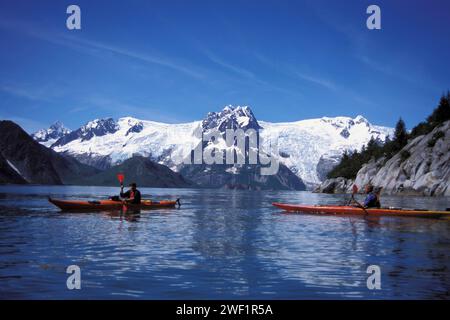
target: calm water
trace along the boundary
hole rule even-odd
[[[158,199],[181,197],[182,208],[142,212],[138,215],[126,215],[102,213],[61,213],[46,201],[46,197],[99,199],[118,192],[118,188],[10,186],[0,188],[0,298],[62,299],[129,299],[297,299],[316,298],[331,299],[354,298],[448,299],[450,286],[450,220],[440,220],[413,218],[357,218],[286,214],[270,205],[274,201],[315,204],[340,203],[344,196],[312,194],[307,192],[261,192],[167,189],[141,189],[143,194]],[[417,208],[442,209],[450,206],[449,199],[383,197],[383,204]],[[65,268],[74,264],[81,268],[81,290],[67,290]],[[373,264],[381,267],[381,290],[368,290],[366,268]]]

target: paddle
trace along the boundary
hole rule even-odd
[[[121,194],[123,190],[123,188],[124,174],[122,173],[118,173],[117,175],[117,179],[119,180],[121,187]],[[126,202],[124,201],[122,201],[123,205],[123,208],[122,208],[125,213],[127,210]]]
[[[363,205],[354,198],[354,195],[358,192],[358,188],[357,185],[353,184],[352,191],[352,199],[359,207],[363,209],[366,215],[368,214],[367,210],[365,209]]]
[[[122,186],[123,186],[124,176],[124,174],[122,173],[118,173],[117,175],[117,179],[118,179],[121,185]]]

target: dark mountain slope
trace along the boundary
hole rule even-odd
[[[117,174],[122,172],[125,176],[125,185],[135,181],[139,187],[158,187],[163,188],[168,187],[177,188],[192,187],[193,185],[190,181],[186,180],[182,175],[173,171],[166,166],[154,162],[142,156],[135,156],[135,157],[128,159],[121,164],[110,168],[96,175],[86,178],[80,184],[89,185],[114,186],[118,186]]]
[[[30,183],[41,184],[76,184],[81,177],[90,176],[99,172],[98,170],[86,165],[82,164],[70,157],[61,155],[37,142],[31,137],[19,126],[11,121],[5,120],[0,122],[0,153],[2,157],[10,162],[20,173],[20,175]]]

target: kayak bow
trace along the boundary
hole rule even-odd
[[[358,215],[365,216],[363,215],[380,216],[393,216],[416,217],[422,217],[437,218],[447,216],[445,217],[450,217],[450,211],[432,211],[416,209],[383,208],[368,208],[364,210],[362,208],[349,206],[324,206],[302,205],[297,205],[278,203],[272,203],[273,206],[277,207],[290,212],[296,212],[314,214],[337,215]]]

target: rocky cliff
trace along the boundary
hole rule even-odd
[[[325,181],[314,190],[314,192],[319,193],[328,193],[332,194],[337,193],[337,194],[342,193],[347,193],[350,191],[353,184],[353,180],[352,179],[348,179],[341,177],[337,177],[339,178],[334,178],[325,180]]]
[[[364,165],[359,171],[354,182],[357,186],[361,187],[369,183],[378,187],[382,187],[382,193],[387,194],[400,194],[434,196],[450,196],[450,121],[446,121],[428,134],[419,136],[410,141],[404,148],[390,159],[381,158],[377,160],[373,159]],[[340,178],[327,180],[315,191],[330,193],[351,192],[353,181]]]

